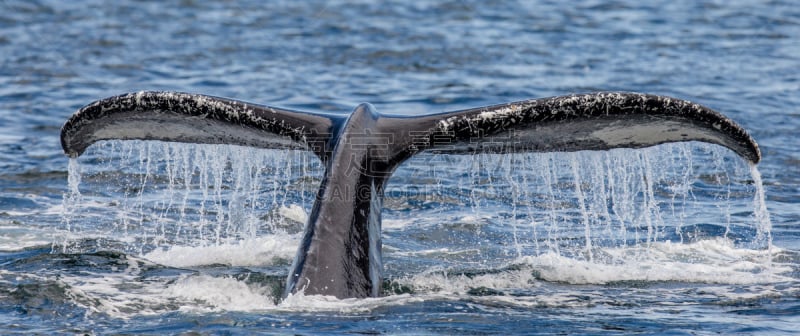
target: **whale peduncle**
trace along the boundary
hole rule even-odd
[[[390,164],[385,154],[385,148],[392,144],[391,134],[382,132],[377,126],[380,117],[370,104],[362,104],[357,107],[336,134],[331,137],[334,145],[327,161],[323,179],[287,282],[285,296],[300,290],[309,295],[330,295],[340,298],[378,296],[381,283],[381,213],[384,183],[398,163]]]

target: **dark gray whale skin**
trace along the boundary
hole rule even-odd
[[[384,185],[392,173],[403,161],[422,151],[453,154],[573,151],[621,148],[638,148],[679,141],[702,141],[727,147],[753,164],[759,163],[761,157],[757,144],[743,128],[721,114],[701,105],[675,98],[637,93],[604,92],[553,97],[421,116],[387,115],[378,113],[370,104],[361,104],[350,114],[309,113],[247,103],[231,99],[195,94],[171,92],[138,92],[101,99],[82,108],[63,125],[61,136],[63,150],[69,157],[78,157],[90,145],[101,140],[152,140],[212,144],[229,144],[268,148],[304,149],[314,152],[325,165],[325,173],[288,278],[285,295],[302,292],[306,295],[328,295],[340,298],[376,297],[381,293],[381,213]]]

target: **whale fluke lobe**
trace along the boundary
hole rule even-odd
[[[268,148],[304,149],[315,153],[326,168],[287,282],[286,295],[302,291],[306,294],[329,295],[344,298],[379,296],[381,283],[381,212],[384,184],[401,163],[415,154],[424,151],[454,154],[573,151],[647,147],[669,142],[700,141],[725,146],[753,164],[760,162],[761,155],[756,143],[741,126],[719,113],[708,108],[685,100],[647,94],[606,92],[553,97],[421,116],[379,114],[370,104],[360,104],[350,115],[303,112],[247,103],[231,99],[195,94],[167,92],[138,92],[103,99],[81,108],[62,127],[61,140],[64,152],[71,157],[80,156],[89,145],[101,140],[154,140],[210,144],[230,144]]]
[[[211,144],[231,144],[267,148],[308,149],[322,156],[327,152],[322,146],[328,142],[334,131],[333,127],[346,119],[346,115],[323,114],[294,111],[212,96],[174,92],[157,92],[144,91],[111,97],[96,101],[80,109],[63,126],[61,134],[62,147],[67,155],[77,157],[92,143],[102,140],[151,140]]]
[[[418,138],[422,148],[444,153],[461,154],[484,152],[500,153],[521,152],[545,152],[595,150],[606,150],[616,148],[641,148],[670,142],[699,141],[721,145],[732,150],[752,163],[760,162],[760,152],[756,143],[741,126],[719,113],[701,105],[684,100],[662,96],[634,93],[601,92],[530,100],[411,118],[397,117],[405,120],[411,129],[428,131],[429,139]]]

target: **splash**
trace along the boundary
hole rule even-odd
[[[206,275],[196,275],[194,276],[185,276],[166,288],[164,295],[171,298],[176,298],[190,302],[201,301],[205,305],[189,304],[182,304],[178,310],[186,312],[231,311],[253,311],[275,309],[271,293],[265,288],[249,285],[241,281],[227,277],[214,277]]]
[[[402,165],[387,184],[384,217],[384,255],[389,278],[425,292],[446,292],[465,287],[504,288],[515,284],[534,289],[542,281],[597,284],[618,281],[680,281],[713,283],[746,278],[748,283],[779,281],[780,266],[770,267],[771,229],[759,172],[723,148],[694,143],[664,145],[646,149],[597,152],[457,156],[422,154]],[[80,164],[70,161],[70,192],[65,194],[63,230],[74,240],[67,245],[72,253],[108,249],[132,253],[164,266],[198,268],[216,264],[237,267],[287,267],[298,243],[323,169],[313,154],[216,145],[206,146],[152,142],[107,142],[91,148]],[[211,282],[196,278],[179,282],[188,286]],[[426,286],[425,275],[450,274],[445,280],[433,276]],[[464,276],[470,273],[490,272],[481,277]],[[505,272],[512,264],[517,270]],[[661,267],[663,274],[652,273]]]
[[[210,265],[243,266],[258,266],[276,264],[289,264],[296,253],[296,247],[299,243],[298,235],[275,234],[258,238],[242,240],[236,243],[202,246],[175,246],[165,249],[157,249],[143,255],[146,259],[161,265],[180,268]]]
[[[405,217],[411,226],[431,224],[435,233],[436,226],[453,226],[476,225],[474,236],[464,240],[472,244],[471,238],[486,245],[483,256],[504,255],[522,256],[549,253],[590,261],[603,256],[596,253],[598,248],[647,246],[660,242],[691,243],[706,239],[722,238],[731,240],[737,247],[763,249],[769,247],[768,231],[766,207],[758,208],[760,181],[750,176],[751,171],[746,163],[727,150],[701,144],[670,144],[639,150],[618,150],[599,152],[457,156],[447,157],[424,156],[403,166],[389,184],[390,205],[412,201],[412,207],[390,207],[386,218]],[[488,218],[481,224],[468,224],[461,221],[465,211],[478,218]],[[448,171],[424,168],[438,165],[447,162]],[[418,185],[419,181],[442,181],[436,184]],[[427,214],[439,220],[419,219]],[[492,245],[505,251],[491,251]],[[499,239],[505,246],[496,246]],[[492,238],[484,241],[480,235]],[[424,246],[431,250],[437,246]]]
[[[65,245],[74,252],[99,249],[120,249],[112,242],[121,243],[125,252],[140,254],[182,246],[218,246],[229,245],[271,234],[299,232],[303,224],[304,208],[309,208],[321,173],[319,162],[312,154],[290,151],[261,150],[232,146],[198,146],[185,144],[131,141],[133,142],[106,142],[92,148],[87,157],[86,172],[70,171],[70,190],[76,190],[65,196],[65,218],[62,229],[70,234],[80,232],[80,238],[95,238],[95,245],[79,246],[74,243]],[[82,179],[89,196],[84,202],[77,191],[77,183]],[[80,228],[73,225],[76,221],[82,222]]]

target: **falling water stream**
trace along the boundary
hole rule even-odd
[[[384,253],[387,263],[385,272],[393,285],[389,291],[442,292],[441,277],[460,288],[518,287],[522,276],[573,283],[599,283],[634,280],[723,282],[728,275],[744,273],[752,282],[771,278],[779,271],[770,268],[770,225],[758,171],[724,148],[696,143],[664,145],[640,150],[614,150],[606,152],[452,155],[422,154],[403,164],[387,184],[384,214]],[[83,159],[69,161],[69,192],[64,198],[64,219],[56,248],[68,253],[117,250],[172,267],[200,267],[206,265],[289,267],[322,176],[322,165],[310,152],[268,150],[219,145],[198,145],[134,141],[103,143],[92,148]],[[475,284],[475,277],[486,272],[513,274],[511,278],[494,275],[489,283]],[[77,228],[69,224],[75,221],[91,224]]]

